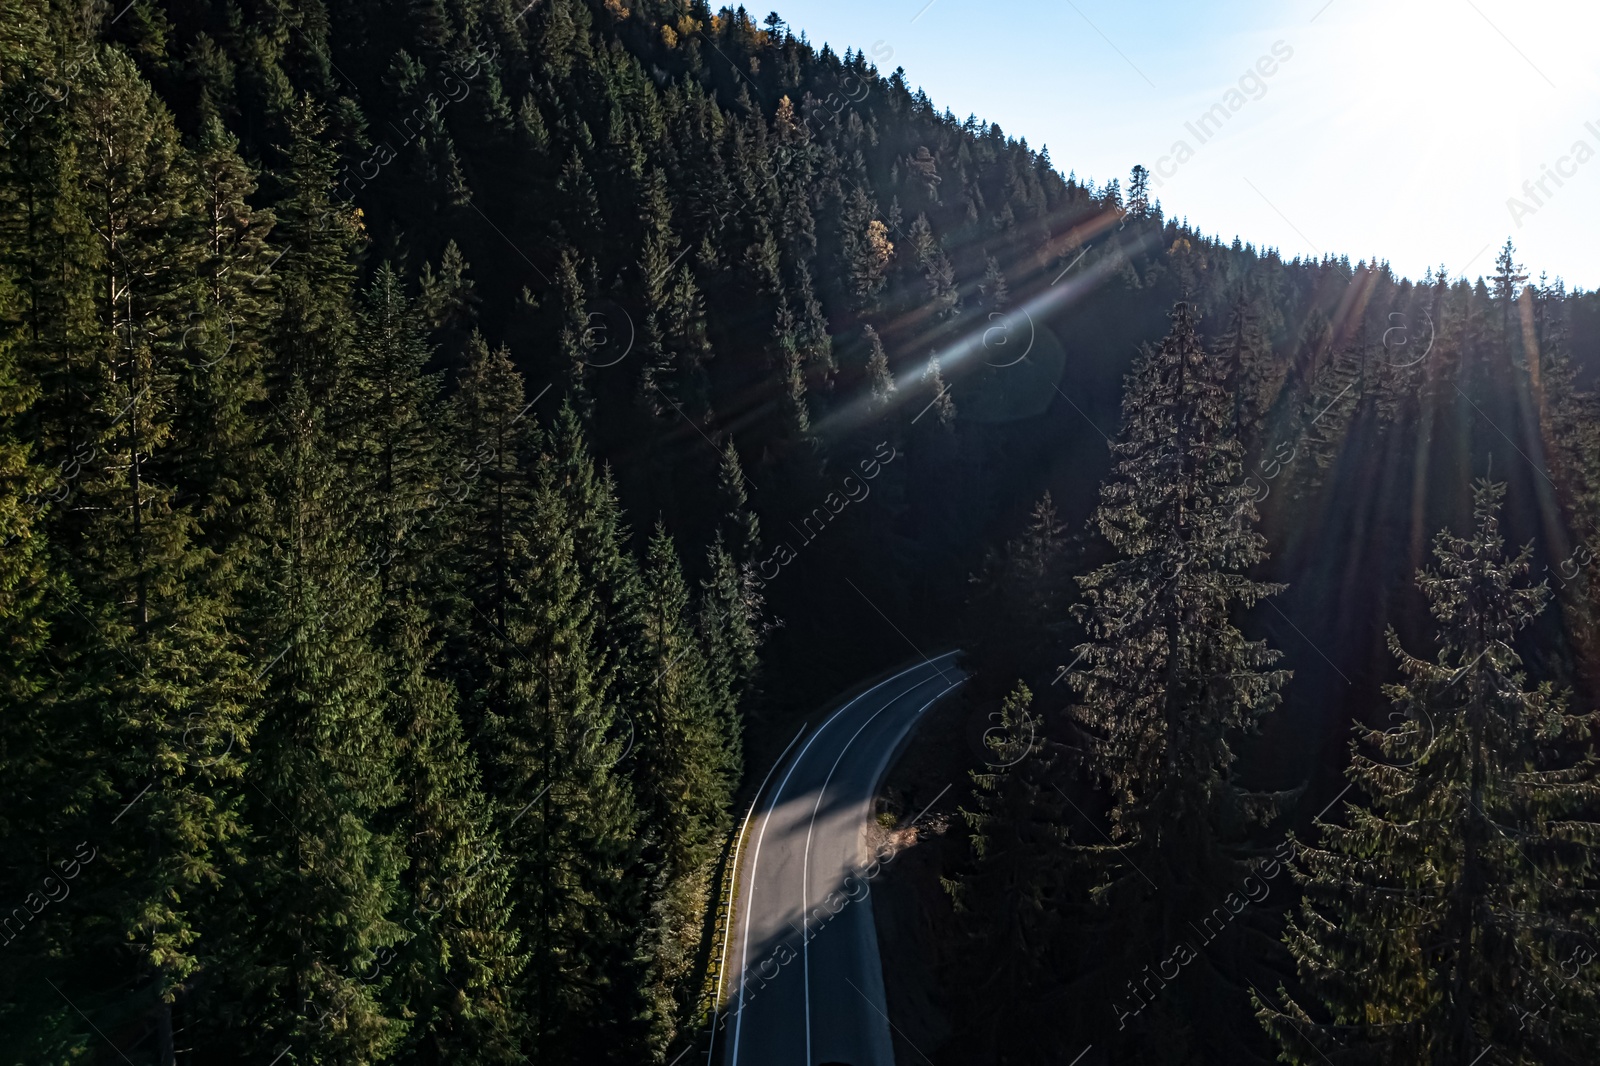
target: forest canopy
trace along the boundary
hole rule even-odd
[[[937,1061],[1088,1062],[1415,1062],[1591,1062],[1597,1010],[1595,709],[1600,683],[1593,579],[1600,577],[1600,298],[1523,268],[1509,240],[1487,276],[1398,278],[1384,261],[1294,258],[1166,216],[1144,165],[1097,185],[990,122],[958,118],[860,50],[816,48],[780,18],[674,0],[131,0],[0,0],[0,1031],[7,1063],[668,1063],[709,1041],[738,820],[796,724],[826,697],[925,646],[964,648],[972,713],[1033,725],[1000,771],[976,754],[934,924],[950,1029]],[[1271,899],[1178,946],[1251,876],[1268,878]]]

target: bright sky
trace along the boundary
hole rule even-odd
[[[1388,260],[1399,274],[1415,278],[1443,262],[1451,276],[1488,274],[1499,246],[1510,235],[1523,265],[1589,290],[1600,283],[1600,0],[939,0],[789,0],[778,12],[813,43],[862,49],[886,74],[903,65],[909,82],[961,118],[974,113],[1035,147],[1048,146],[1056,166],[1101,184],[1139,164],[1167,172],[1156,192],[1168,216],[1186,217],[1203,232],[1280,248],[1287,258],[1324,252]],[[1217,103],[1224,106],[1205,127],[1198,122]]]

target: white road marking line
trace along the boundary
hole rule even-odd
[[[717,988],[713,1002],[713,1011],[710,1028],[711,1036],[708,1048],[707,1066],[711,1066],[712,1058],[717,1044],[715,1032],[726,968],[728,946],[735,932],[731,927],[737,918],[737,890],[739,862],[743,840],[747,834],[749,824],[768,782],[774,772],[807,729],[808,724],[803,724],[801,728],[768,770],[752,800],[737,839],[729,875],[732,882],[730,889],[730,929],[723,943],[722,961],[719,967]]]
[[[895,701],[891,700],[871,715],[857,730],[841,750],[819,791],[808,830],[805,850],[803,855],[802,892],[802,941],[803,975],[806,1029],[806,1062],[812,1062],[811,1045],[809,981],[809,937],[806,933],[809,920],[809,859],[815,823],[822,799],[834,773],[850,747],[863,731]],[[947,686],[918,710],[917,715],[964,682],[964,678]],[[923,681],[901,695],[906,696],[922,687]]]
[[[756,849],[753,854],[750,881],[750,892],[752,901],[757,887],[756,874],[764,836],[777,802],[793,773],[811,746],[833,720],[857,702],[881,688],[929,664],[919,663],[887,679],[851,700],[829,717],[811,738],[797,756],[775,792],[758,836]],[[741,978],[739,988],[739,1009],[735,1025],[733,1058],[730,1066],[738,1066],[744,1003],[744,988],[743,975],[748,963],[749,921],[752,908],[746,908],[745,927],[741,951]],[[937,658],[946,658],[958,653],[952,652]]]

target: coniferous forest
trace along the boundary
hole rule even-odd
[[[783,19],[677,0],[0,0],[0,1060],[21,1064],[673,1063],[709,1051],[740,821],[800,721],[850,684],[934,650],[963,649],[966,713],[1002,723],[949,801],[958,835],[925,920],[946,1031],[904,1063],[1578,1065],[1600,1053],[1600,298],[1524,267],[1510,240],[1483,276],[1397,277],[1383,259],[1294,258],[1166,216],[1144,168],[1096,185],[997,125],[940,110],[884,50],[817,48]]]

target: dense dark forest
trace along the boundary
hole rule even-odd
[[[1293,259],[1165,217],[1141,167],[1103,185],[1081,182],[996,125],[939,111],[883,49],[819,51],[780,19],[674,0],[90,0],[0,0],[0,1058],[15,1063],[668,1063],[704,1044],[733,827],[794,719],[844,684],[928,648],[966,648],[972,713],[1004,720],[962,800],[969,856],[947,870],[948,910],[934,916],[951,1030],[940,1063],[1195,1063],[1591,1064],[1600,1046],[1599,796],[1592,734],[1599,697],[1600,298],[1527,273],[1509,242],[1485,277],[1397,278],[1382,259]]]

